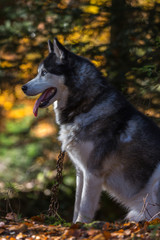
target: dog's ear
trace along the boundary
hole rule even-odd
[[[54,41],[53,45],[54,47],[54,52],[59,60],[60,60],[61,63],[63,59],[65,59],[67,51],[65,47],[56,39],[58,38],[55,38]]]
[[[49,53],[53,52],[54,51],[53,47],[53,43],[49,40],[48,41],[48,45]]]

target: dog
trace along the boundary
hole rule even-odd
[[[55,38],[53,42],[48,41],[49,54],[39,66],[37,76],[22,87],[23,92],[30,97],[42,93],[36,102],[33,111],[37,117],[39,108],[45,108],[54,103],[54,107],[56,122],[60,127],[59,138],[62,144],[62,150],[67,152],[76,169],[76,190],[73,222],[91,222],[97,209],[100,196],[102,190],[107,191],[111,197],[122,204],[128,211],[126,218],[130,221],[150,220],[159,217],[160,205],[160,130],[154,122],[134,108],[125,98],[125,97],[107,82],[98,69],[87,59],[73,53],[68,50]]]

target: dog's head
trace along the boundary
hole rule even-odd
[[[35,103],[33,111],[35,116],[37,116],[39,107],[42,108],[48,107],[50,105],[55,101],[63,98],[67,95],[68,89],[66,85],[64,84],[65,78],[65,72],[69,70],[67,68],[68,64],[66,64],[69,53],[69,51],[55,38],[53,42],[53,43],[49,40],[48,42],[49,54],[43,62],[39,65],[38,72],[37,76],[26,84],[22,86],[22,89],[25,94],[29,96],[34,96],[40,93],[42,93]]]
[[[34,96],[40,93],[42,93],[40,97],[36,101],[33,111],[36,117],[38,112],[39,107],[43,108],[47,107],[57,100],[59,108],[63,111],[66,106],[68,106],[67,114],[71,115],[70,111],[75,112],[73,115],[77,113],[77,108],[79,108],[78,112],[84,111],[84,104],[86,109],[90,108],[86,105],[90,104],[96,97],[104,87],[106,84],[100,73],[91,62],[87,59],[77,55],[69,51],[55,38],[53,42],[48,41],[49,54],[39,66],[37,76],[22,87],[22,89],[26,95],[30,96]]]

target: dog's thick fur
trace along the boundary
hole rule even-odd
[[[89,222],[93,219],[98,203],[102,189],[106,190],[109,194],[126,207],[129,211],[127,219],[136,221],[145,220],[149,220],[158,216],[159,211],[160,197],[160,129],[147,117],[138,111],[117,91],[109,84],[91,62],[86,59],[74,54],[69,51],[55,39],[53,45],[49,40],[49,55],[40,65],[37,76],[23,87],[24,92],[28,95],[32,96],[42,92],[53,87],[56,91],[52,98],[45,99],[44,103],[39,107],[46,107],[54,102],[54,108],[56,117],[56,121],[60,126],[59,139],[62,144],[62,150],[66,150],[76,168],[76,192],[73,222]]]

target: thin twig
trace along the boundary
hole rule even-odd
[[[149,221],[152,221],[156,216],[160,214],[160,212],[156,213],[153,217],[151,217]]]

